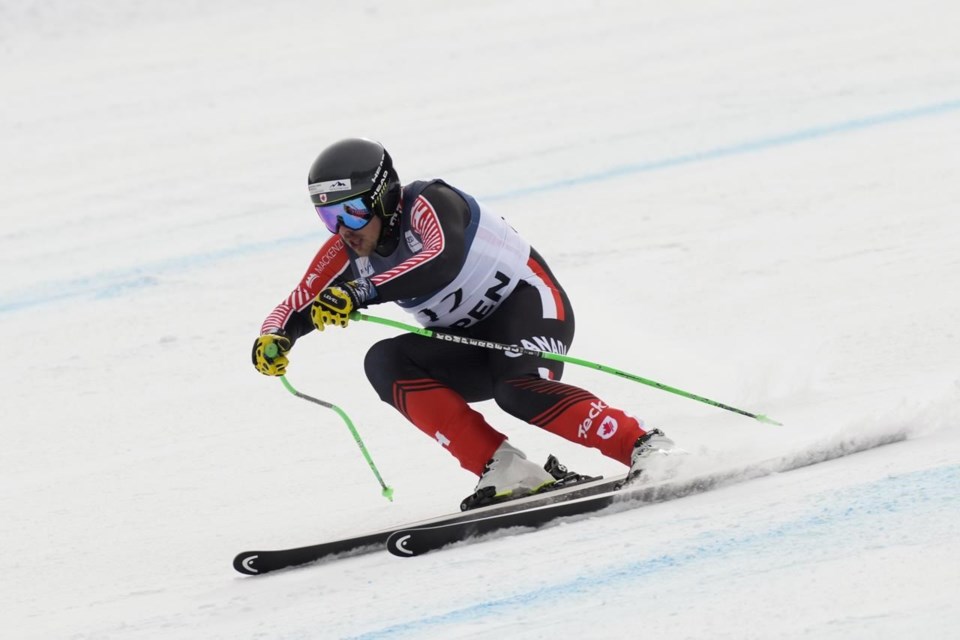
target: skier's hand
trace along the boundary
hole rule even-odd
[[[318,330],[324,330],[326,325],[337,325],[345,328],[349,321],[349,316],[356,306],[347,288],[335,286],[323,290],[316,297],[311,308],[311,318],[314,325]]]
[[[289,338],[281,335],[268,333],[260,336],[255,340],[252,355],[253,364],[262,374],[270,376],[280,376],[285,374],[289,361],[285,354],[290,350],[292,344]]]
[[[376,292],[372,284],[365,278],[326,288],[317,295],[311,307],[311,318],[315,328],[322,331],[328,325],[347,326],[350,314],[355,310],[364,306],[376,296]]]

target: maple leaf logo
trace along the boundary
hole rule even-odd
[[[601,438],[607,440],[611,438],[618,430],[618,421],[614,418],[610,416],[607,416],[600,425],[597,430],[597,435]]]

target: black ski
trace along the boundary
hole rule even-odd
[[[801,468],[906,439],[906,433],[899,432],[856,441],[848,441],[809,450],[796,455],[772,459],[763,462],[680,480],[670,480],[653,484],[635,484],[589,496],[547,504],[535,504],[527,508],[503,513],[478,516],[472,513],[466,518],[423,526],[401,529],[390,534],[387,541],[387,549],[398,557],[412,557],[458,542],[511,528],[534,529],[563,518],[593,514],[605,510],[614,512],[689,496],[745,481]]]
[[[400,529],[409,529],[470,520],[481,517],[507,513],[540,505],[566,501],[607,492],[623,481],[624,476],[607,479],[581,476],[584,480],[567,484],[535,495],[500,502],[462,512],[448,514],[440,517],[353,537],[302,547],[277,550],[245,551],[235,557],[233,563],[235,570],[245,575],[259,575],[273,571],[333,558],[345,558],[382,550],[393,532]]]

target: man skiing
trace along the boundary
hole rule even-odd
[[[332,236],[320,249],[297,288],[266,317],[253,348],[253,363],[264,375],[284,375],[288,362],[287,355],[297,339],[315,329],[323,331],[328,325],[347,327],[350,313],[375,303],[396,302],[423,324],[453,334],[564,354],[574,338],[574,315],[568,297],[540,255],[512,228],[469,195],[441,180],[418,181],[402,186],[389,154],[379,142],[357,138],[339,141],[321,152],[308,173],[308,189],[316,211]],[[479,476],[475,495],[514,497],[539,491],[556,481],[548,471],[531,461],[467,403],[493,399],[507,413],[578,444],[595,448],[639,473],[650,456],[668,451],[674,444],[658,429],[646,431],[638,420],[583,389],[559,382],[564,368],[561,362],[405,334],[373,344],[364,361],[366,375],[378,395],[454,456],[463,468]]]

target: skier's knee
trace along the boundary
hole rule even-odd
[[[528,408],[525,407],[524,391],[516,384],[519,381],[528,379],[535,379],[537,376],[527,376],[529,377],[516,378],[509,380],[499,380],[494,385],[494,399],[496,403],[502,410],[511,415],[518,417],[528,412]]]
[[[400,358],[401,354],[393,340],[388,339],[376,343],[369,349],[365,357],[364,364],[365,373],[369,381],[383,402],[392,402],[392,386],[397,377],[395,369]]]

